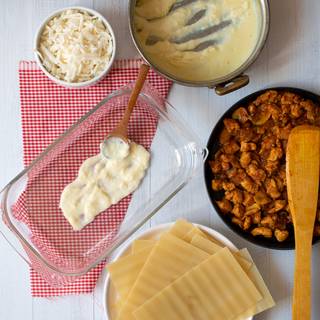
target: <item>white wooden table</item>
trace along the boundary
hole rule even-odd
[[[174,85],[169,98],[172,104],[183,114],[185,119],[205,144],[214,124],[226,108],[245,95],[259,89],[271,86],[285,85],[301,87],[320,93],[320,21],[319,17],[320,1],[316,0],[303,1],[295,0],[271,0],[271,30],[267,44],[259,58],[247,73],[251,76],[251,83],[244,89],[224,97],[217,97],[213,91],[208,89],[190,88]],[[81,5],[98,10],[112,23],[118,42],[118,58],[136,57],[137,53],[130,38],[127,20],[127,0],[0,0],[0,99],[1,103],[0,124],[0,187],[22,169],[22,146],[17,68],[19,59],[32,59],[32,46],[34,33],[40,21],[54,10],[71,5]],[[254,246],[240,238],[225,227],[209,204],[201,175],[192,181],[180,194],[158,213],[146,227],[173,220],[178,217],[185,217],[192,221],[212,226],[227,236],[239,247],[248,246],[277,303],[275,308],[256,317],[256,319],[279,319],[283,320],[291,318],[290,297],[292,288],[293,270],[293,251],[273,251]],[[105,320],[102,310],[101,280],[94,294],[46,299],[32,298],[30,294],[28,266],[23,262],[0,236],[0,320],[72,320]],[[317,267],[320,263],[319,245],[314,250],[314,260],[313,319],[319,319],[320,315],[320,273]]]

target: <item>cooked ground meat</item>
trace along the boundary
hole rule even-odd
[[[233,113],[232,118],[224,118],[224,127],[219,138],[220,147],[209,162],[213,175],[211,188],[215,191],[224,192],[224,196],[217,203],[224,214],[230,215],[232,222],[236,224],[241,228],[255,236],[274,237],[277,241],[282,242],[288,238],[292,221],[287,198],[285,164],[285,156],[287,141],[291,130],[297,125],[308,124],[320,126],[320,110],[318,105],[292,92],[279,92],[270,89],[247,106],[240,107]],[[320,235],[320,200],[317,208],[319,212],[315,227],[315,235]]]

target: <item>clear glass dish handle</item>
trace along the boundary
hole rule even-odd
[[[203,148],[202,151],[203,161],[207,161],[206,160],[209,154],[209,150],[207,148]]]
[[[22,246],[18,239],[12,231],[10,227],[10,225],[7,221],[7,217],[5,215],[3,207],[3,200],[4,194],[6,191],[4,188],[0,193],[0,205],[1,203],[0,210],[0,239],[2,238],[25,262],[31,266],[31,264],[26,252],[25,251]]]

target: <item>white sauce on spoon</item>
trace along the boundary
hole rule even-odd
[[[118,137],[108,137],[100,146],[101,152],[105,157],[110,159],[119,160],[124,158],[127,157],[130,151],[130,145]]]
[[[128,153],[125,157],[125,148],[116,141],[112,141],[108,149],[115,158],[107,158],[101,153],[84,161],[79,170],[77,178],[72,182],[66,186],[61,195],[60,206],[65,217],[72,226],[74,230],[80,230],[95,219],[97,215],[136,190],[144,176],[149,165],[150,155],[148,151],[140,145],[133,142],[128,147]]]

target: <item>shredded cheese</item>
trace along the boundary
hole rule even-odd
[[[44,26],[37,49],[38,53],[43,65],[48,71],[51,74],[58,79],[72,83],[78,83],[90,80],[102,73],[105,69],[110,61],[114,48],[114,46],[111,35],[107,27],[100,18],[91,15],[85,11],[72,9],[68,9],[52,19]]]

